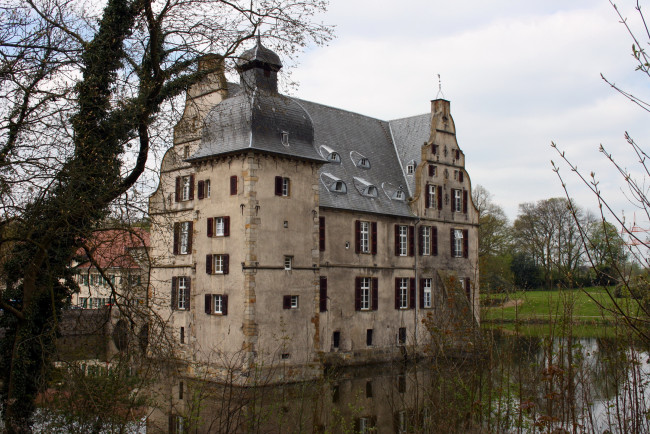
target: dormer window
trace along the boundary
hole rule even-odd
[[[378,190],[376,186],[365,180],[361,178],[353,177],[355,185],[361,195],[372,198],[378,198]]]
[[[345,193],[347,192],[347,188],[346,184],[342,181],[338,180],[340,181],[336,181],[330,185],[330,191],[338,193]]]
[[[364,169],[370,169],[370,163],[368,158],[362,157],[358,162],[357,167]]]
[[[407,164],[406,171],[407,175],[413,175],[415,172],[415,161],[412,161]]]
[[[336,152],[333,152],[328,155],[327,160],[334,163],[340,163],[341,161],[340,155]]]
[[[405,195],[403,191],[401,190],[396,190],[392,196],[393,201],[394,200],[399,200],[403,201],[405,199]]]
[[[283,145],[288,147],[289,145],[289,132],[285,131],[282,131],[282,143]]]
[[[375,186],[371,185],[364,189],[362,193],[364,196],[376,198],[378,196],[377,189]]]

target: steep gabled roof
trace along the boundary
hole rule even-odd
[[[141,268],[133,256],[134,249],[141,249],[149,247],[150,243],[149,238],[149,232],[141,228],[134,228],[130,230],[121,230],[113,229],[97,231],[93,233],[93,237],[84,243],[90,250],[90,255],[92,259],[97,265],[103,269],[113,268],[136,269]],[[87,258],[85,249],[80,249],[77,253],[81,258],[86,258],[86,261],[81,261],[77,268],[89,268],[94,266]]]
[[[406,167],[410,162],[414,162],[417,166],[420,162],[422,145],[429,140],[431,132],[431,113],[393,120],[389,122],[396,149],[405,173],[406,173]],[[414,193],[415,183],[415,175],[406,175],[410,193]]]

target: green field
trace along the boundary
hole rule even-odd
[[[590,287],[592,288],[563,290],[541,291],[519,291],[507,295],[503,294],[482,295],[481,299],[482,309],[482,320],[488,322],[525,322],[530,323],[555,322],[562,319],[570,319],[573,323],[593,324],[614,322],[615,316],[606,309],[615,309],[614,302],[618,303],[623,309],[633,314],[636,304],[634,300],[622,298],[612,300],[603,288]],[[600,303],[605,309],[601,308]]]

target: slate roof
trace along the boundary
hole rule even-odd
[[[393,120],[389,122],[396,149],[400,157],[401,163],[406,174],[406,167],[409,162],[414,161],[416,165],[420,163],[422,145],[429,140],[430,136],[431,122],[431,113]],[[415,184],[415,175],[406,175],[409,190],[411,194],[414,192]]]

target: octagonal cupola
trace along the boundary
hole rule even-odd
[[[255,46],[241,54],[237,62],[237,68],[241,77],[240,82],[245,91],[251,91],[255,90],[273,93],[277,93],[277,73],[282,67],[280,59],[276,53],[262,45],[260,36],[258,34]]]

